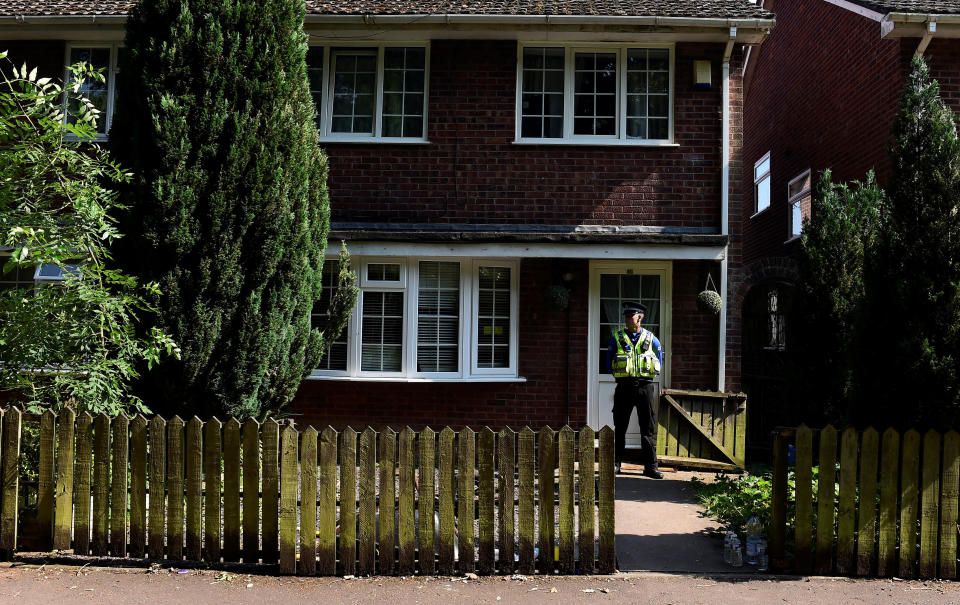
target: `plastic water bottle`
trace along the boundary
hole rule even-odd
[[[757,547],[758,551],[758,571],[768,571],[769,560],[767,550],[767,540],[762,536],[759,540]]]
[[[724,562],[729,565],[731,562],[731,533],[733,533],[729,531],[724,535],[723,556]]]
[[[731,565],[735,567],[743,567],[743,554],[739,537],[734,537],[731,546]]]
[[[761,538],[762,538],[760,524],[756,516],[751,516],[746,525],[746,559],[748,564],[753,565],[758,565],[757,546]]]

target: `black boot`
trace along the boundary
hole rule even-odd
[[[662,479],[664,475],[658,470],[658,465],[655,461],[654,463],[645,465],[643,476],[655,479]]]

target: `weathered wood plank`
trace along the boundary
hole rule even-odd
[[[416,435],[410,427],[406,427],[400,432],[398,461],[399,473],[398,540],[399,544],[398,571],[399,575],[409,575],[413,573],[415,568],[416,546],[415,481],[415,472],[416,464],[414,454],[414,450]]]
[[[943,465],[941,481],[941,496],[939,577],[945,579],[955,579],[957,575],[957,534],[956,530],[958,518],[958,491],[960,491],[960,435],[955,431],[950,431],[944,435],[943,446]]]
[[[110,525],[111,529],[111,555],[121,557],[126,556],[127,538],[128,476],[129,452],[129,419],[122,414],[114,418],[112,422],[112,464]]]
[[[130,510],[129,515],[130,537],[129,556],[136,558],[142,558],[146,551],[147,525],[147,480],[147,420],[141,415],[137,415],[130,423]]]
[[[475,511],[476,437],[475,432],[467,427],[460,431],[458,438],[458,454],[457,458],[458,472],[458,489],[457,512],[459,524],[458,546],[459,558],[459,571],[462,574],[474,572],[476,557],[474,542],[475,537],[474,528]]]
[[[90,551],[91,509],[91,481],[92,459],[93,429],[93,417],[87,412],[83,412],[77,417],[76,430],[76,450],[74,480],[74,504],[73,508],[74,526],[74,554],[87,555]]]
[[[771,510],[769,555],[772,560],[779,561],[784,558],[784,553],[786,522],[787,476],[787,443],[782,433],[778,432],[773,435],[773,464],[771,494]]]
[[[338,470],[337,464],[338,434],[332,427],[328,426],[321,431],[320,440],[320,474],[318,516],[318,543],[317,547],[318,559],[317,574],[329,576],[336,573],[337,490]]]
[[[745,449],[747,418],[747,412],[746,401],[732,401],[728,399],[732,406],[733,414],[735,414],[735,431],[734,448],[732,453],[734,462],[742,469],[745,465]]]
[[[565,425],[559,433],[558,450],[559,520],[558,545],[559,555],[558,565],[560,573],[567,575],[574,573],[574,543],[575,526],[574,515],[574,477],[575,433],[571,427]]]
[[[736,472],[742,469],[742,465],[701,458],[670,456],[664,455],[658,457],[658,462],[663,466],[709,471],[723,471]]]
[[[666,455],[667,437],[667,429],[669,421],[669,404],[665,403],[662,394],[658,399],[658,412],[657,417],[658,421],[657,432],[656,450],[658,455]]]
[[[492,574],[495,570],[495,554],[494,481],[494,433],[489,427],[485,427],[477,434],[478,497],[479,520],[478,535],[478,572],[482,574]]]
[[[280,458],[280,494],[278,523],[279,527],[279,574],[284,575],[292,575],[296,573],[297,543],[297,504],[299,476],[298,467],[298,444],[299,434],[293,426],[287,425],[281,433]]]
[[[552,573],[555,567],[554,550],[556,543],[556,537],[554,533],[555,513],[554,502],[555,484],[556,454],[555,433],[550,427],[545,427],[540,430],[538,438],[538,480],[538,541],[539,555],[537,559],[537,572],[543,574]]]
[[[921,478],[920,531],[920,551],[919,576],[925,578],[935,578],[937,573],[938,537],[939,532],[940,472],[941,438],[940,433],[931,429],[925,434],[923,442],[923,465]]]
[[[532,574],[535,570],[535,444],[536,435],[528,425],[522,429],[518,436],[518,555],[518,571],[522,574]]]
[[[53,546],[53,526],[55,506],[55,452],[56,430],[56,414],[49,409],[40,416],[40,429],[38,451],[39,458],[38,471],[37,521],[40,532],[39,538],[44,550],[50,550]]]
[[[301,436],[300,469],[301,486],[300,505],[300,552],[298,573],[302,575],[312,575],[316,574],[317,548],[317,485],[318,451],[318,433],[313,426],[308,426]]]
[[[855,569],[854,559],[855,537],[855,513],[856,505],[858,436],[856,430],[851,427],[843,432],[841,440],[840,471],[840,487],[838,507],[837,536],[837,572],[845,576],[853,573]]]
[[[439,438],[438,465],[439,519],[438,550],[438,574],[449,575],[454,573],[455,519],[455,489],[453,469],[454,465],[454,442],[456,435],[450,427],[445,427],[440,431]]]
[[[877,521],[877,479],[879,444],[879,433],[872,427],[863,432],[861,443],[860,482],[858,511],[857,568],[856,574],[863,576],[872,575],[874,569]]]
[[[243,484],[242,519],[243,529],[242,551],[243,563],[259,563],[260,553],[260,441],[259,434],[260,426],[258,422],[252,419],[244,422],[242,429],[242,478]]]
[[[185,459],[184,436],[184,421],[175,415],[167,424],[167,533],[168,538],[167,551],[168,559],[183,560],[184,532],[184,466]]]
[[[396,540],[395,536],[397,503],[396,498],[396,467],[397,433],[390,428],[386,428],[380,434],[378,440],[378,453],[380,474],[379,545],[379,574],[388,575],[392,574],[395,568],[395,558]]]
[[[515,567],[514,555],[515,551],[515,505],[516,433],[509,428],[504,428],[497,435],[498,495],[498,518],[499,550],[498,569],[501,574],[512,574]]]
[[[901,463],[900,524],[899,576],[903,578],[915,578],[917,571],[917,532],[919,461],[921,437],[916,430],[911,429],[905,433],[903,438]]]
[[[186,559],[194,561],[200,561],[202,557],[202,539],[203,529],[202,506],[202,453],[202,421],[195,416],[187,422],[185,449],[186,485]]]
[[[221,555],[221,489],[223,468],[221,442],[222,426],[219,420],[211,417],[204,425],[204,479],[205,483],[204,496],[204,561],[209,562],[219,562]]]
[[[75,423],[76,415],[73,409],[68,406],[60,411],[58,423],[57,473],[55,493],[56,506],[53,549],[66,550],[71,548],[71,540],[73,516],[73,499],[75,436]]]
[[[799,574],[809,574],[812,568],[812,537],[813,533],[812,488],[813,434],[810,428],[802,424],[797,431],[795,442],[795,496],[796,500],[795,537],[795,551],[796,569]]]
[[[375,574],[376,550],[376,432],[370,427],[366,427],[359,437],[359,489],[358,574],[365,576]]]
[[[18,527],[19,463],[22,414],[20,410],[11,407],[4,413],[2,425],[2,455],[0,455],[0,465],[2,465],[2,510],[0,510],[0,549],[12,554],[17,546]]]
[[[599,538],[599,549],[597,566],[599,573],[609,574],[616,571],[615,516],[615,489],[614,464],[614,432],[611,427],[606,426],[599,431],[599,491],[598,498],[599,512],[598,516]]]
[[[159,560],[164,557],[165,543],[166,463],[166,422],[161,416],[154,416],[149,423],[149,464],[150,480],[149,487],[150,491],[148,521],[148,553],[150,558]]]
[[[341,562],[343,575],[352,575],[356,574],[357,502],[357,432],[348,426],[341,434],[340,461],[341,486],[340,491],[340,525],[339,558]]]
[[[884,432],[882,442],[881,471],[878,552],[878,576],[887,577],[894,575],[897,571],[896,556],[897,520],[897,507],[898,491],[897,482],[899,471],[899,457],[900,437],[898,433],[891,428]]]
[[[579,470],[578,476],[579,490],[578,514],[579,530],[579,553],[578,570],[580,574],[592,574],[594,570],[595,558],[595,504],[596,500],[595,457],[595,432],[588,426],[584,426],[580,431],[578,436]]]
[[[223,437],[223,561],[228,562],[239,562],[241,555],[241,472],[242,467],[241,450],[241,426],[237,418],[232,418],[224,426]]]
[[[435,461],[436,433],[427,426],[419,435],[417,442],[418,455],[417,512],[418,524],[417,528],[418,558],[420,573],[431,575],[435,572],[435,528],[434,524],[435,506],[434,493],[435,489]]]
[[[667,443],[665,455],[672,456],[679,456],[678,445],[678,439],[679,429],[681,422],[679,414],[676,408],[668,402],[667,431]]]
[[[820,431],[820,458],[818,496],[818,507],[815,560],[815,572],[824,576],[832,572],[832,559],[834,539],[836,462],[837,440],[837,431],[829,425]]]
[[[264,564],[274,564],[278,562],[279,538],[278,534],[279,514],[279,424],[272,418],[266,420],[261,427],[261,465],[262,483],[261,540],[262,548],[261,557]]]
[[[108,554],[109,509],[110,501],[109,495],[110,483],[110,418],[104,414],[99,414],[95,420],[94,465],[93,478],[93,538],[91,551],[94,556],[104,556]]]
[[[690,457],[698,458],[701,457],[701,449],[709,451],[709,439],[702,434],[697,434],[691,431],[689,454]],[[703,406],[701,401],[693,400],[691,407],[691,415],[695,424],[695,428],[698,427],[708,434],[709,432],[703,425]],[[701,446],[704,441],[705,443]]]

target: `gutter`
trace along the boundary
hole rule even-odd
[[[0,24],[14,24],[24,26],[35,25],[39,26],[96,24],[101,25],[122,25],[126,23],[128,16],[124,15],[22,15],[0,16]]]
[[[722,82],[721,175],[721,236],[729,236],[729,198],[730,152],[729,136],[730,126],[730,60],[737,35],[737,27],[730,27],[729,36],[724,52],[722,66]],[[725,375],[727,335],[728,287],[727,282],[728,268],[729,244],[725,244],[723,257],[720,263],[720,281],[721,311],[718,331],[718,348],[717,391],[724,392],[725,387]]]

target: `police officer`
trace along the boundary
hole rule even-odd
[[[643,475],[657,479],[663,478],[663,474],[659,471],[656,454],[657,423],[655,418],[656,386],[654,380],[662,369],[663,355],[660,341],[651,332],[639,327],[647,308],[642,303],[624,302],[623,309],[625,328],[618,330],[610,340],[607,355],[607,367],[616,380],[613,411],[615,434],[615,469],[619,474],[625,447],[625,437],[633,409],[636,407],[641,434],[641,459],[645,466]]]

